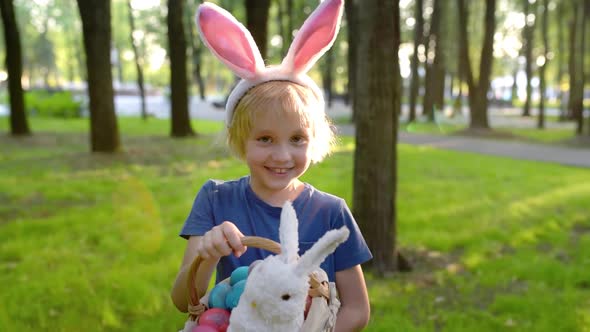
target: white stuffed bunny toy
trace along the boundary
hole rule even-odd
[[[320,267],[325,258],[332,253],[343,242],[349,237],[349,231],[344,225],[342,228],[328,231],[307,251],[299,259],[298,252],[298,223],[296,214],[290,202],[286,202],[282,208],[279,231],[281,254],[274,256],[270,256],[254,266],[247,280],[244,292],[241,296],[237,307],[232,310],[228,332],[237,332],[250,331],[254,332],[277,331],[296,332],[300,331],[304,321],[304,310],[309,288],[309,275]]]

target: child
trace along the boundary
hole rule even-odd
[[[196,254],[204,259],[199,268],[202,279],[196,278],[197,290],[200,296],[205,293],[213,270],[217,268],[217,282],[227,278],[234,269],[265,257],[269,253],[257,248],[246,249],[239,240],[245,235],[255,235],[278,241],[278,230],[281,207],[286,200],[292,201],[299,220],[299,246],[301,255],[329,230],[346,225],[351,232],[349,239],[322,263],[321,268],[327,272],[329,280],[336,283],[341,303],[336,322],[336,330],[360,330],[368,323],[370,307],[361,264],[372,258],[371,254],[344,200],[316,189],[312,186],[299,180],[311,164],[321,161],[330,151],[334,138],[332,128],[324,112],[324,103],[320,88],[305,74],[317,60],[331,45],[336,37],[342,10],[342,0],[325,0],[310,16],[296,36],[286,58],[280,66],[268,68],[264,66],[258,50],[247,30],[223,9],[208,3],[200,6],[197,19],[202,38],[211,51],[243,79],[230,94],[226,108],[227,116],[228,144],[232,151],[249,166],[250,174],[236,180],[228,181],[209,180],[199,191],[180,235],[188,240],[182,266],[172,291],[173,303],[183,312],[187,312],[187,272]]]

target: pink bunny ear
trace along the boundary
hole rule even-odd
[[[303,24],[290,47],[288,53],[283,62],[284,66],[290,66],[294,73],[307,73],[315,63],[332,45],[336,38],[339,27],[342,14],[343,0],[325,0],[319,5]]]
[[[227,11],[211,3],[205,3],[200,5],[196,16],[197,26],[203,41],[210,50],[216,56],[224,63],[238,76],[245,79],[253,79],[257,74],[260,68],[264,68],[264,63],[259,50],[248,30]]]

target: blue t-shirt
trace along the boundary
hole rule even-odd
[[[232,221],[245,236],[259,236],[279,242],[279,228],[281,207],[273,207],[257,197],[249,185],[249,175],[239,179],[230,181],[209,180],[203,186],[197,195],[189,215],[180,233],[181,237],[202,236],[213,227],[227,221]],[[320,265],[327,274],[330,281],[335,281],[335,272],[347,269],[370,260],[372,255],[345,201],[333,195],[320,191],[305,182],[303,191],[292,203],[299,221],[299,254],[302,255],[328,231],[346,225],[350,231],[350,237],[343,243]],[[271,253],[259,248],[249,248],[239,259],[232,255],[222,257],[217,267],[217,282],[227,278],[235,268],[249,264],[258,259],[263,259]]]

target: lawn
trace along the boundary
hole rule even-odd
[[[0,123],[0,320],[0,331],[178,331],[186,317],[173,307],[168,294],[181,260],[186,241],[177,236],[198,189],[209,178],[229,179],[244,175],[247,168],[227,155],[220,132],[221,123],[197,121],[192,125],[201,135],[190,139],[168,138],[169,122],[152,118],[146,123],[130,117],[119,120],[125,150],[115,155],[89,154],[87,120],[30,120],[35,134],[32,138],[8,138],[6,121]],[[590,331],[590,178],[590,170],[404,145],[399,145],[398,238],[402,253],[412,261],[414,271],[381,278],[366,272],[372,307],[372,316],[368,331]],[[344,137],[337,153],[310,169],[304,179],[318,187],[352,201],[353,140]]]
[[[576,136],[574,129],[568,128],[547,128],[540,130],[535,127],[521,127],[501,126],[493,128],[495,133],[489,133],[499,138],[527,141],[535,143],[552,144],[571,144],[572,139]],[[445,122],[433,123],[421,121],[422,122],[400,123],[400,130],[405,132],[431,134],[444,135],[464,135],[463,131],[469,127],[464,124]]]
[[[523,117],[519,115],[504,115],[500,125],[492,126],[493,131],[486,134],[486,136],[502,139],[519,140],[534,143],[562,145],[575,145],[575,131],[573,122],[561,122],[556,116],[548,116],[546,120],[548,125],[542,130],[536,128],[536,118],[532,117]],[[465,132],[469,126],[464,118],[448,118],[438,113],[434,123],[427,121],[425,117],[421,116],[415,121],[409,122],[401,121],[399,125],[399,131],[404,132],[420,134],[451,135],[472,135]],[[340,116],[333,119],[336,124],[350,124],[351,120],[349,116]],[[560,125],[549,125],[552,123]],[[483,134],[479,131],[478,135]]]

